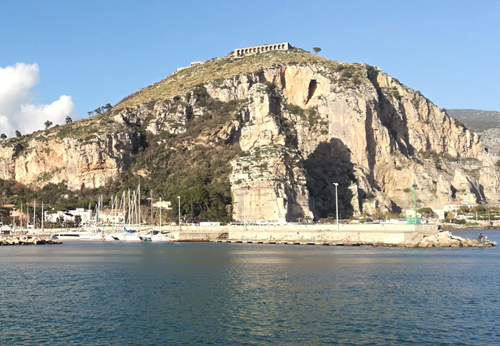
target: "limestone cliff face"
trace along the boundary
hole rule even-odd
[[[245,124],[241,131],[239,141],[241,148],[245,154],[232,162],[233,173],[230,178],[234,201],[235,219],[254,221],[262,220],[284,222],[306,217],[312,219],[313,215],[309,208],[305,174],[302,164],[302,157],[298,151],[293,145],[294,136],[283,130],[284,124],[287,119],[282,117],[284,110],[279,98],[275,96],[268,85],[256,83],[246,92],[248,99],[248,118],[244,119]]]
[[[79,189],[83,185],[88,188],[94,188],[104,185],[108,179],[115,177],[118,173],[126,169],[132,160],[134,147],[137,142],[136,134],[120,133],[97,136],[85,141],[77,138],[53,138],[46,140],[32,140],[25,144],[18,144],[13,147],[5,146],[0,148],[0,179],[12,179],[24,184],[40,187],[50,183],[58,184],[65,181],[70,189]]]
[[[207,88],[212,97],[222,100],[247,99],[249,103],[249,118],[242,125],[241,145],[251,158],[241,158],[234,163],[234,174],[231,180],[235,201],[235,219],[243,220],[243,191],[245,191],[246,219],[288,220],[309,216],[311,210],[316,216],[334,211],[331,197],[334,193],[333,182],[339,182],[339,204],[345,213],[373,213],[378,209],[382,211],[399,211],[411,207],[411,197],[408,191],[415,179],[420,189],[418,193],[419,205],[441,209],[444,204],[453,201],[498,203],[499,174],[493,163],[498,159],[485,151],[477,135],[456,123],[444,112],[419,93],[402,85],[398,81],[375,69],[359,64],[348,81],[343,81],[340,73],[326,70],[320,66],[287,66],[266,70],[260,75],[249,75],[224,81],[217,88],[210,84]],[[281,175],[262,169],[264,161],[276,171],[280,166],[275,163],[276,154],[263,158],[252,155],[258,147],[264,152],[274,145],[272,152],[283,154],[275,148],[289,148],[288,143],[295,149],[291,163],[301,173],[289,175],[290,167],[282,167]],[[272,184],[281,179],[296,188],[291,195],[281,191]],[[296,208],[285,208],[291,202]],[[253,214],[257,204],[260,210]],[[254,196],[261,196],[258,203]]]
[[[178,84],[178,96],[152,98],[131,107],[129,98],[123,102],[128,105],[110,113],[106,121],[121,129],[105,131],[84,142],[71,136],[62,138],[54,136],[46,140],[33,139],[26,143],[0,147],[0,177],[38,186],[67,181],[71,189],[102,186],[108,179],[129,168],[135,152],[142,147],[141,139],[146,133],[161,149],[167,135],[179,138],[174,149],[163,146],[163,150],[188,151],[197,146],[212,146],[238,143],[242,153],[230,162],[233,171],[229,177],[233,199],[233,220],[291,221],[332,216],[335,212],[335,187],[332,183],[338,183],[339,210],[342,216],[392,211],[399,212],[413,206],[409,191],[414,180],[418,183],[419,207],[428,206],[439,210],[447,202],[460,201],[500,204],[500,175],[495,164],[499,158],[485,151],[478,135],[466,129],[423,96],[376,68],[361,64],[343,64],[302,55],[313,62],[286,63],[286,54],[299,54],[284,52],[282,60],[259,69],[205,81],[187,90],[185,84]],[[246,59],[258,59],[252,56],[241,60],[225,60],[187,70],[132,96],[137,98],[152,94],[165,83],[175,93],[175,83],[185,83],[213,66],[215,75],[220,75],[223,62],[235,71],[243,67]],[[195,137],[184,135],[189,126],[196,126],[198,119],[211,119],[220,115],[223,121],[213,128],[202,128]]]

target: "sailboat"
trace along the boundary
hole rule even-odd
[[[131,194],[129,189],[126,195],[124,191],[120,203],[124,213],[123,223],[122,227],[123,231],[114,233],[113,236],[120,240],[133,241],[141,241],[138,232],[131,227],[138,218],[137,214],[138,210],[137,205],[137,195],[135,191]]]
[[[174,238],[171,232],[169,231],[161,231],[162,223],[162,208],[161,204],[162,200],[160,196],[159,203],[160,201],[159,208],[159,214],[160,218],[159,223],[159,231],[154,231],[152,232],[151,241],[156,242],[173,242]]]

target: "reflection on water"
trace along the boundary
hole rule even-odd
[[[496,325],[500,309],[497,301],[500,273],[499,251],[495,248],[423,249],[262,245],[254,244],[83,242],[66,243],[60,246],[3,247],[0,251],[0,319],[2,326],[0,345],[55,345],[80,344],[91,345],[212,344],[219,345],[242,344],[254,345],[277,344],[306,345],[332,344],[377,345],[400,344],[434,345],[438,344],[493,345],[500,340]]]

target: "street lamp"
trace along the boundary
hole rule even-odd
[[[418,184],[417,186],[416,181],[414,178],[412,186],[413,190],[414,198],[414,214],[415,220],[417,217],[417,204],[416,195],[416,191],[418,188]]]
[[[161,231],[162,217],[162,206],[161,208],[162,204],[161,205],[162,201],[161,196],[159,200],[160,201],[159,208],[160,216],[159,227]]]
[[[178,213],[179,231],[181,228],[181,224],[180,209],[180,196],[177,196],[178,202]]]
[[[243,191],[243,204],[244,220],[244,228],[246,231],[246,212],[245,199],[246,191]]]
[[[338,183],[333,183],[335,186],[336,205],[336,216],[337,226],[337,230],[339,230],[339,226],[338,211]]]
[[[14,207],[11,209],[13,210],[12,214],[13,218],[13,229],[17,228],[16,227],[15,218],[15,212],[16,208]]]

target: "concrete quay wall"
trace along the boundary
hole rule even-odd
[[[390,244],[411,244],[420,242],[424,237],[438,233],[437,225],[401,225],[381,224],[339,225],[338,230],[336,225],[324,225],[315,224],[311,225],[286,225],[264,226],[184,226],[180,229],[171,230],[176,240],[184,241],[213,240],[224,238],[230,240],[274,241],[325,242],[381,243]]]
[[[236,241],[242,240],[253,241],[284,241],[309,242],[313,241],[318,242],[374,243],[395,244],[414,244],[420,242],[424,237],[438,233],[437,225],[376,224],[342,224],[338,226],[334,224],[309,224],[295,225],[251,225],[203,226],[170,226],[155,227],[150,226],[141,228],[141,231],[148,231],[152,229],[172,232],[175,239],[179,241],[213,241],[217,239],[226,239]],[[67,229],[45,229],[43,234],[48,235],[61,231],[67,231]],[[40,228],[35,230],[24,230],[23,233],[42,235]],[[103,231],[113,233],[113,227],[102,227]]]

